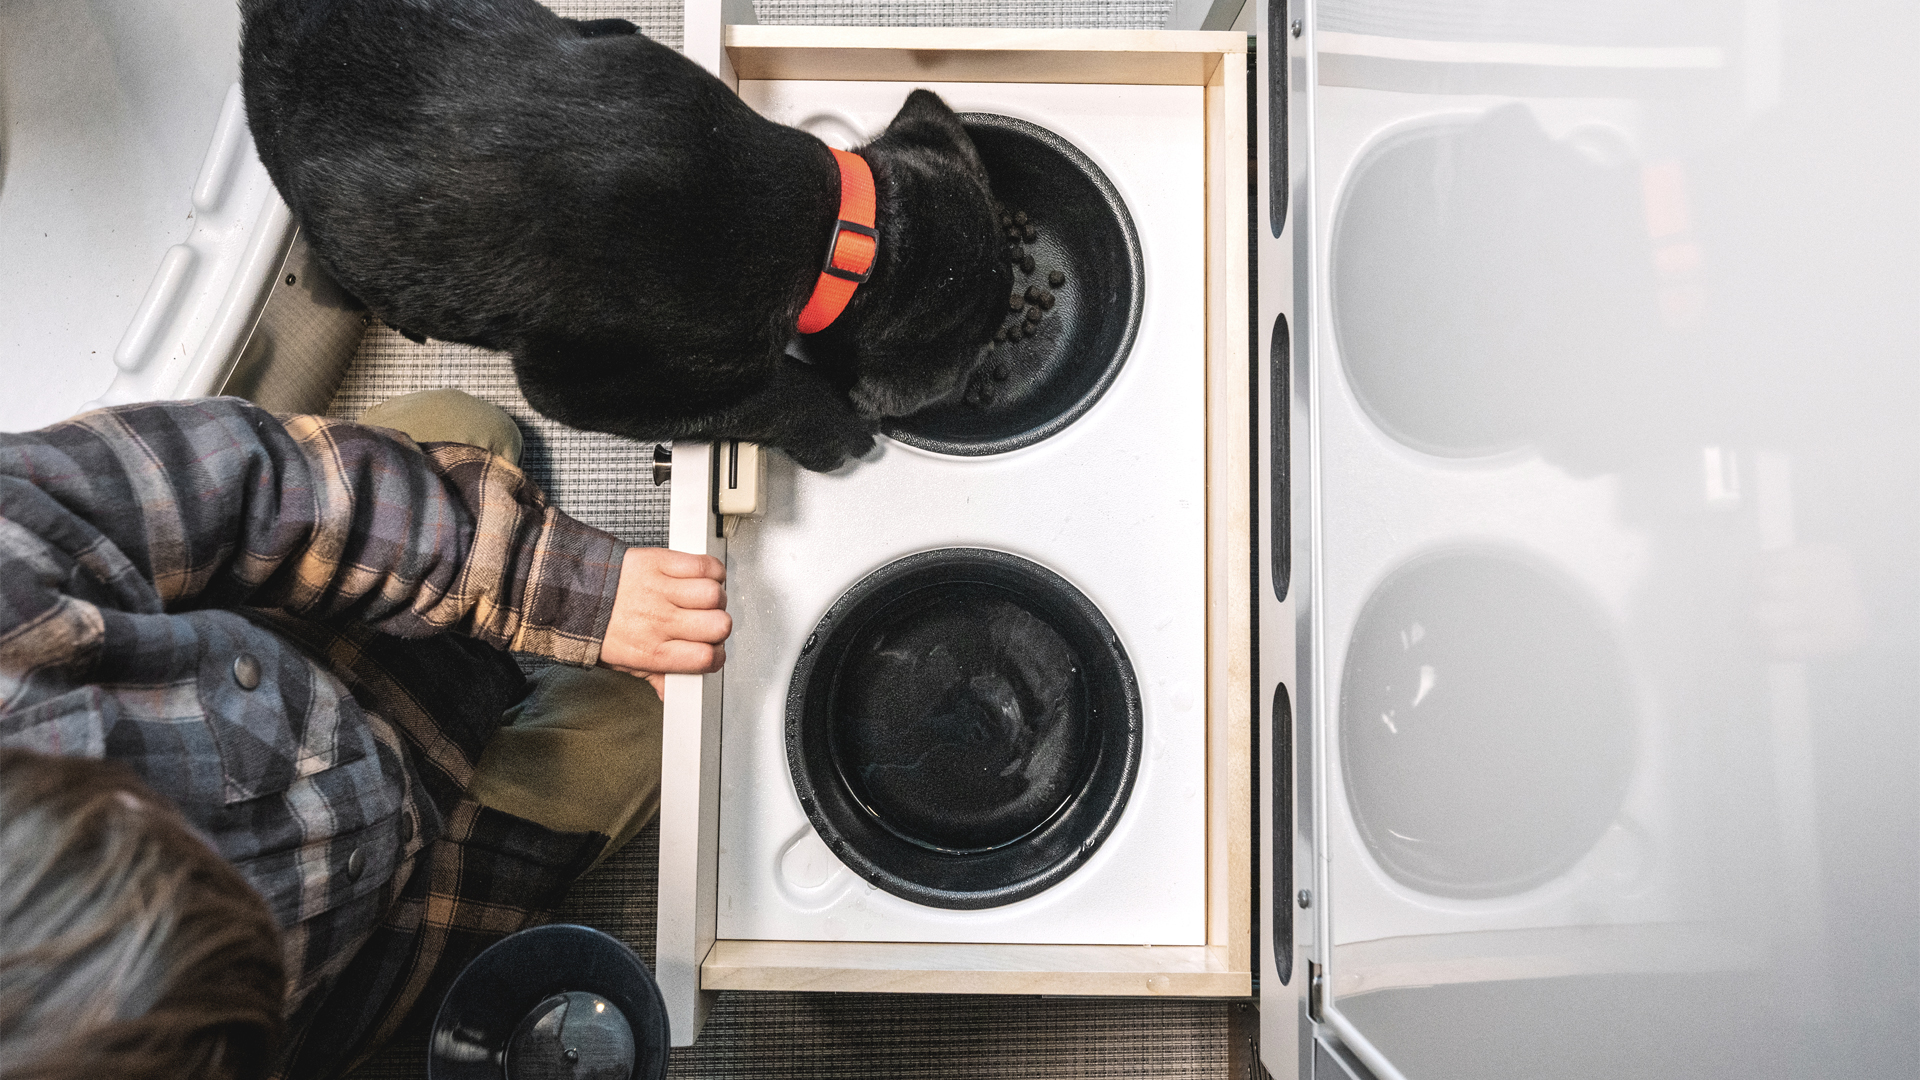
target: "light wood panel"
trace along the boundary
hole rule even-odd
[[[1225,32],[1176,31],[987,29],[914,27],[821,27],[748,25],[726,27],[724,41],[734,74],[740,79],[1053,83],[1103,83],[1149,85],[1206,85],[1215,75],[1224,55],[1245,55],[1245,35]]]
[[[754,990],[1130,996],[1239,996],[1249,993],[1247,972],[1231,968],[1225,948],[1198,946],[1023,945],[927,943],[807,942],[723,940],[716,942],[702,970],[702,986],[708,990]]]
[[[1252,910],[1250,863],[1252,840],[1250,745],[1251,737],[1251,635],[1250,444],[1247,268],[1246,73],[1244,53],[1226,53],[1206,89],[1208,265],[1207,378],[1208,424],[1207,626],[1208,630],[1208,942],[1226,948],[1234,970],[1250,971]]]

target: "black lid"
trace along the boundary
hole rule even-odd
[[[428,1077],[433,1080],[538,1080],[549,1078],[577,1080],[658,1080],[666,1075],[670,1031],[664,1003],[650,973],[631,950],[612,937],[588,927],[564,924],[536,927],[509,936],[480,953],[457,977],[440,1006],[429,1043]]]

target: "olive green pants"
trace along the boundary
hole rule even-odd
[[[555,665],[535,675],[529,695],[505,714],[503,727],[486,746],[468,793],[478,802],[561,831],[600,831],[612,838],[595,865],[627,843],[658,812],[660,800],[662,704],[648,682],[610,669],[581,669]]]
[[[584,669],[555,665],[532,675],[529,695],[505,714],[502,727],[485,749],[468,793],[482,804],[563,831],[599,831],[612,838],[599,859],[603,860],[630,840],[659,810],[663,706],[648,682],[608,669]],[[480,446],[517,464],[523,445],[519,428],[503,410],[455,389],[424,391],[395,398],[367,410],[360,422],[399,430],[418,442],[451,441]]]

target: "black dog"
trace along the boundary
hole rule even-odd
[[[427,336],[510,352],[527,401],[563,424],[641,439],[749,439],[782,448],[808,469],[828,469],[869,449],[880,418],[907,414],[958,389],[1002,318],[1012,282],[985,169],[956,116],[931,92],[916,90],[882,136],[858,151],[871,167],[877,194],[878,255],[870,277],[832,326],[808,338],[806,363],[784,354],[823,266],[839,208],[840,172],[826,145],[812,135],[762,119],[700,67],[621,20],[568,21],[531,0],[243,0],[243,84],[250,126],[262,161],[324,263],[381,318],[417,340]]]

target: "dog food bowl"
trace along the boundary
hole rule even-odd
[[[1037,334],[996,345],[972,380],[957,395],[887,424],[885,433],[900,442],[939,453],[966,456],[998,454],[1034,444],[1059,432],[1089,410],[1114,380],[1130,352],[1142,314],[1144,273],[1140,245],[1132,218],[1112,183],[1083,152],[1051,131],[1022,120],[987,112],[960,115],[990,174],[996,198],[1008,212],[1024,211],[1035,228],[1035,237],[1019,246],[1034,262],[1030,272],[1014,266],[1015,291],[1024,292],[1031,284],[1051,289],[1056,303],[1037,321]],[[1064,273],[1061,286],[1048,286],[1050,273]],[[1010,311],[1006,325],[1017,326],[1020,316]]]
[[[860,581],[833,605],[809,639],[790,681],[786,731],[789,765],[798,797],[822,839],[847,866],[886,891],[928,906],[968,910],[1002,905],[1043,891],[1081,866],[1111,831],[1130,793],[1141,749],[1142,708],[1133,669],[1112,628],[1091,601],[1061,577],[1023,558],[992,550],[955,548],[922,552],[893,562]]]

